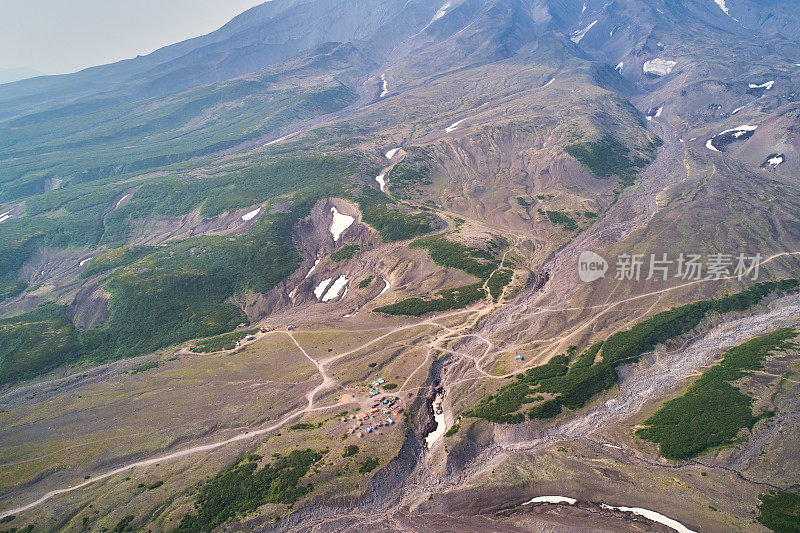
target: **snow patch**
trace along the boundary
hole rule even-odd
[[[116,203],[115,207],[119,207],[130,195],[131,194],[126,194]]]
[[[756,130],[758,126],[743,125],[738,127],[726,130],[716,135],[717,136],[725,134],[732,133],[734,137],[738,138],[748,132]]]
[[[570,38],[574,43],[578,44],[583,38],[594,26],[599,20],[595,20],[585,28],[581,30],[574,32]]]
[[[322,302],[327,302],[332,300],[338,297],[342,289],[348,284],[349,280],[345,275],[341,275],[331,286],[329,290],[325,294],[322,298]]]
[[[391,160],[397,153],[401,148],[395,148],[386,152],[385,156],[386,158]]]
[[[0,223],[4,222],[11,218],[12,218],[12,211],[7,211],[9,212],[4,213],[1,215],[0,216]]]
[[[712,142],[719,137],[724,136],[730,137],[728,143],[735,140],[752,133],[757,129],[757,126],[746,125],[742,125],[735,128],[725,130],[717,134],[706,142],[706,147],[710,150],[719,152],[720,150]]]
[[[714,0],[714,1],[721,10],[729,17],[733,20],[739,23],[738,19],[734,18],[730,13],[725,1],[726,0]]]
[[[746,104],[743,106],[739,107],[735,109],[731,112],[731,115],[734,115],[743,109],[748,105]]]
[[[80,267],[84,266],[85,264],[92,260],[92,257],[88,257],[90,258],[82,259],[84,260],[80,261],[79,266]]]
[[[758,89],[762,88],[766,90],[770,90],[773,86],[775,82],[776,81],[773,80],[760,84],[749,83],[748,85],[750,89]]]
[[[382,88],[381,92],[379,96],[381,98],[385,97],[388,93],[388,88],[386,78],[386,74],[385,72],[380,75],[380,79],[382,84]]]
[[[445,133],[449,133],[456,130],[459,126],[462,123],[466,120],[466,118],[455,122],[446,128],[445,129]]]
[[[263,145],[264,146],[270,146],[278,143],[282,141],[286,140],[299,134],[301,132],[297,131],[269,142]]]
[[[622,447],[615,445],[607,443],[602,443],[603,446],[615,449],[621,450],[622,448]]]
[[[451,7],[451,2],[446,2],[436,13],[431,21],[435,21],[439,19],[445,15],[447,10]]]
[[[249,221],[256,217],[261,211],[262,209],[263,208],[259,207],[258,208],[252,211],[247,213],[240,218],[244,221]]]
[[[624,61],[620,61],[615,67],[615,69],[616,71],[621,73],[624,66]]]
[[[776,166],[780,164],[784,161],[783,155],[779,155],[771,158],[767,161],[769,165]]]
[[[653,119],[653,118],[657,118],[660,117],[663,111],[663,105],[662,105],[654,112],[652,112],[652,109],[648,111],[648,113],[645,118],[649,121]]]
[[[314,294],[318,300],[320,299],[324,293],[326,289],[331,282],[333,278],[326,278],[319,283],[314,290]]]
[[[451,6],[451,2],[446,2],[434,15],[432,19],[415,35],[419,34],[426,30],[431,24],[443,17]]]
[[[616,507],[605,504],[601,504],[601,507],[612,510],[617,510],[625,512],[629,512],[643,517],[666,526],[680,533],[696,533],[681,523],[662,514],[648,509],[637,507],[626,507],[622,506]]]
[[[385,192],[386,181],[385,180],[386,173],[381,173],[383,174],[378,175],[375,179],[378,183],[382,192]]]
[[[379,295],[379,296],[384,294],[385,293],[389,290],[391,286],[390,282],[384,278],[382,278],[385,284],[384,288],[382,290]]]
[[[643,64],[643,73],[650,74],[661,77],[670,74],[672,70],[677,63],[676,61],[659,58],[655,58],[647,61]]]
[[[556,78],[554,78],[556,77],[552,78],[541,87],[546,87],[555,82]]]
[[[785,161],[785,155],[776,153],[768,156],[766,160],[762,166],[763,169],[768,170],[773,170]]]
[[[330,208],[333,215],[333,220],[330,229],[334,242],[338,241],[342,233],[354,223],[355,219],[354,217],[340,213],[335,206]]]
[[[307,273],[304,279],[306,279],[310,277],[320,262],[320,259],[318,255],[313,265]]]
[[[527,505],[540,503],[563,504],[573,505],[578,502],[576,499],[562,496],[539,496],[541,497],[536,497],[522,504],[523,505]]]

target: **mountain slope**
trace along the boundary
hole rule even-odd
[[[14,515],[9,527],[42,526],[51,529],[211,529],[300,531],[409,530],[655,530],[662,514],[695,531],[759,530],[796,491],[800,400],[795,343],[782,344],[724,383],[738,408],[719,448],[694,447],[696,457],[673,462],[636,431],[672,397],[687,406],[708,379],[696,380],[728,350],[780,329],[781,339],[794,339],[800,325],[796,275],[800,262],[800,44],[793,25],[798,2],[744,0],[449,0],[273,0],[241,15],[216,32],[120,64],[0,87],[0,331],[0,516]],[[710,435],[729,419],[697,411],[697,434]],[[604,275],[587,282],[578,269],[585,252],[593,252],[591,268],[606,261]],[[734,271],[738,255],[761,258],[758,276]],[[702,258],[702,276],[682,270],[695,253]],[[641,260],[639,276],[625,275],[624,258]],[[708,269],[712,257],[729,262],[718,276]],[[647,275],[660,258],[669,273]]]

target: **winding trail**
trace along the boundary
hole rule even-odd
[[[256,437],[278,429],[307,413],[336,408],[338,404],[315,407],[315,397],[321,392],[337,385],[336,381],[326,373],[326,368],[337,361],[360,351],[396,333],[422,326],[431,326],[447,331],[431,347],[425,361],[415,369],[399,390],[404,390],[412,376],[425,366],[434,350],[440,350],[473,360],[475,370],[482,376],[478,378],[464,377],[462,381],[487,378],[494,379],[503,379],[516,374],[535,363],[532,361],[513,372],[501,375],[490,374],[482,369],[478,359],[444,347],[445,342],[459,338],[472,337],[479,339],[487,344],[487,349],[479,360],[487,358],[492,353],[493,343],[478,333],[469,332],[481,318],[502,305],[487,299],[471,309],[455,311],[438,316],[439,320],[465,315],[465,322],[454,328],[447,327],[431,319],[394,327],[387,332],[357,347],[322,360],[317,360],[310,356],[291,332],[284,332],[317,369],[323,381],[306,394],[307,403],[305,407],[287,415],[273,425],[258,429],[250,429],[224,440],[196,446],[148,459],[133,462],[94,476],[77,484],[48,492],[35,501],[0,513],[0,519],[32,509],[59,495],[80,489],[94,483],[133,469],[146,467],[195,454],[208,452],[227,445]],[[585,328],[609,310],[624,303],[661,294],[714,280],[702,279],[672,287],[630,297],[621,300],[583,308],[543,308],[535,310],[533,314],[588,309],[604,310],[578,327]],[[762,265],[780,257],[798,255],[800,251],[775,254],[762,261]],[[507,255],[511,251],[507,249],[496,271],[502,268]],[[493,447],[488,452],[492,454],[497,452],[497,448]],[[560,342],[562,338],[555,338],[550,343]],[[318,330],[325,331],[348,332],[344,330]],[[280,332],[274,331],[259,335],[261,336]],[[366,331],[375,331],[386,328],[374,328]],[[535,444],[529,441],[527,447]],[[349,330],[356,333],[362,330]]]

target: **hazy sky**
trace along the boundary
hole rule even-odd
[[[47,73],[66,73],[97,65],[146,54],[162,46],[213,31],[238,14],[253,6],[260,4],[264,0],[0,0],[0,68],[15,68],[28,67]]]

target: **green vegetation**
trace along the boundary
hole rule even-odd
[[[336,175],[354,167],[334,159],[329,166],[299,162],[298,167],[279,165],[281,173],[297,172],[321,185],[308,185],[308,195],[297,192],[285,212],[262,216],[248,234],[237,237],[198,237],[144,251],[123,248],[114,251],[91,266],[96,272],[117,267],[104,278],[103,287],[110,295],[111,316],[106,323],[95,329],[77,332],[68,319],[64,309],[52,305],[33,315],[28,313],[19,317],[23,323],[40,321],[43,312],[61,344],[47,345],[36,330],[8,323],[9,333],[0,346],[0,382],[26,379],[78,360],[100,362],[143,354],[193,338],[213,336],[232,330],[247,320],[241,310],[230,302],[232,296],[247,292],[266,292],[297,268],[301,258],[292,241],[292,228],[297,220],[308,215],[316,200],[342,192],[342,180]],[[237,202],[251,203],[251,199],[239,198],[249,190],[237,183],[231,196],[217,198],[217,209],[237,207]],[[128,203],[112,212],[116,213],[126,209],[134,217],[139,202],[136,198],[144,185]],[[168,199],[161,200],[172,209],[192,208],[192,202],[182,206]],[[230,339],[220,339],[217,347],[212,340],[208,349],[220,348]],[[10,221],[0,226],[0,243],[4,232]],[[274,168],[263,175],[275,177],[278,171]],[[215,182],[213,177],[196,183],[209,182]],[[266,191],[280,187],[265,186]],[[43,243],[39,238],[28,242]],[[320,172],[327,173],[322,180]]]
[[[570,364],[567,355],[555,357],[548,364],[530,369],[523,374],[519,374],[516,381],[500,389],[497,393],[486,398],[464,414],[498,423],[518,423],[524,420],[524,414],[517,411],[525,404],[536,403],[527,413],[529,418],[551,418],[561,413],[563,406],[573,410],[582,407],[594,396],[613,387],[618,382],[617,365],[636,363],[641,356],[653,350],[657,345],[693,330],[708,313],[715,312],[721,314],[745,310],[757,304],[765,297],[773,292],[794,289],[800,285],[800,279],[787,279],[786,280],[758,283],[741,292],[720,298],[702,301],[664,311],[626,330],[617,332],[603,342],[595,343]],[[551,395],[549,399],[544,399],[543,393]]]
[[[757,519],[761,524],[777,533],[800,533],[800,495],[793,493],[782,491],[770,491],[769,493],[760,495],[759,498],[761,502],[759,506]]]
[[[396,383],[386,383],[383,385],[383,389],[387,391],[393,390],[399,387],[398,386]]]
[[[561,211],[556,211],[550,210],[544,211],[540,210],[540,214],[545,214],[551,223],[555,225],[563,225],[565,230],[570,231],[577,229],[576,221],[572,218],[566,213]]]
[[[518,423],[524,420],[524,414],[516,412],[524,405],[534,400],[532,387],[538,386],[545,380],[563,376],[568,372],[567,357],[562,355],[552,358],[547,364],[532,368],[517,377],[517,381],[500,389],[497,393],[482,400],[479,405],[466,412],[465,416],[481,418],[497,423]]]
[[[62,365],[76,361],[81,356],[81,339],[67,316],[66,308],[52,303],[45,303],[28,313],[11,318],[0,320],[0,384],[31,378],[50,371]]]
[[[318,425],[313,423],[298,423],[293,425],[288,429],[293,430],[306,430],[315,429],[319,426]]]
[[[164,484],[164,482],[160,480],[155,482],[154,482],[146,486],[146,490],[150,491],[160,487]]]
[[[422,248],[427,250],[432,260],[439,266],[459,269],[479,279],[477,283],[451,289],[438,290],[436,298],[412,297],[393,304],[377,308],[373,311],[393,315],[420,316],[430,312],[438,312],[461,308],[486,297],[486,292],[483,287],[485,280],[490,279],[490,291],[493,296],[502,292],[503,288],[511,281],[511,276],[504,273],[492,281],[492,273],[499,267],[499,263],[489,251],[471,248],[459,243],[448,240],[444,235],[437,234],[417,239],[409,245],[413,248]]]
[[[231,332],[200,340],[196,344],[192,346],[191,350],[196,353],[210,353],[234,349],[236,342],[242,340],[247,336],[258,332],[260,328],[253,328],[244,330]]]
[[[342,455],[342,457],[349,457],[357,455],[360,450],[360,448],[356,445],[347,445]]]
[[[402,211],[398,205],[384,194],[371,188],[365,188],[357,199],[362,216],[362,221],[370,226],[378,232],[384,242],[390,242],[411,239],[432,232],[434,228],[434,217],[425,213],[409,213]]]
[[[453,289],[442,289],[437,292],[438,298],[426,299],[418,297],[409,298],[396,303],[375,308],[374,312],[392,315],[421,316],[431,312],[440,312],[464,307],[476,301],[486,297],[482,282]]]
[[[136,530],[132,525],[133,520],[134,522],[135,516],[133,515],[127,515],[117,523],[113,530],[112,529],[113,533],[119,533],[132,532]]]
[[[309,118],[338,110],[354,102],[357,96],[353,90],[337,82],[313,84],[301,89],[277,89],[270,78],[264,76],[203,85],[168,98],[140,99],[119,98],[91,100],[32,113],[6,122],[2,127],[4,170],[0,192],[0,201],[5,202],[44,192],[48,181],[55,177],[64,181],[62,187],[69,189],[76,185],[172,164],[230,148],[248,140],[263,137],[299,119]],[[215,119],[205,121],[201,127],[183,128],[205,113],[212,113]]]
[[[322,454],[308,449],[303,451],[295,450],[285,457],[278,456],[272,464],[257,470],[257,463],[250,461],[239,461],[200,487],[197,492],[195,507],[196,512],[185,515],[179,524],[178,531],[210,531],[235,517],[251,512],[265,503],[292,504],[313,490],[311,485],[300,485],[299,482],[315,462],[322,458]]]
[[[79,276],[82,280],[96,274],[114,269],[119,267],[126,266],[143,257],[151,253],[156,249],[153,247],[138,247],[132,248],[128,246],[124,246],[104,253],[92,259],[88,266]]]
[[[419,148],[407,148],[407,153],[404,159],[393,167],[388,176],[388,189],[395,197],[408,199],[417,194],[422,187],[432,184],[430,176],[432,161],[431,157],[423,150]]]
[[[739,390],[733,383],[752,372],[763,368],[763,362],[770,353],[794,346],[789,340],[798,334],[794,329],[786,328],[751,340],[727,351],[720,362],[705,372],[680,396],[663,404],[659,410],[644,422],[645,427],[636,431],[637,436],[659,444],[660,453],[668,459],[685,459],[699,455],[711,449],[735,443],[740,430],[744,428],[750,429],[759,418],[752,415],[753,398]]]
[[[510,284],[513,279],[513,271],[509,269],[504,268],[495,271],[490,277],[488,281],[487,286],[490,295],[494,301],[498,301],[502,294],[505,287]]]
[[[438,265],[443,267],[459,269],[479,279],[486,280],[498,266],[497,260],[477,260],[475,255],[479,256],[486,251],[474,248],[470,248],[462,244],[448,240],[444,235],[438,234],[420,238],[408,245],[412,248],[422,248],[427,250],[432,260]]]
[[[352,259],[355,255],[360,249],[360,246],[355,244],[349,244],[344,246],[333,252],[330,256],[331,261],[335,262],[339,262],[348,260]]]
[[[359,469],[359,474],[366,474],[370,472],[376,468],[379,464],[379,459],[375,458],[367,458],[360,464]]]
[[[375,277],[370,275],[359,282],[358,287],[359,289],[363,289],[367,287],[371,284]]]
[[[516,199],[519,205],[525,207],[529,207],[533,204],[531,202],[522,197],[517,197]]]
[[[128,372],[131,374],[137,374],[160,366],[160,362],[156,361],[150,361],[137,366],[133,368]]]
[[[444,436],[447,437],[451,437],[455,435],[459,430],[460,428],[460,424],[456,423],[445,432]]]
[[[660,144],[660,140],[649,142],[636,153],[630,155],[631,150],[611,135],[606,134],[597,141],[581,143],[574,143],[566,146],[565,151],[580,162],[588,167],[591,172],[599,177],[608,177],[615,175],[621,179],[623,188],[632,185],[635,180],[637,170],[647,165],[653,158],[656,147]]]

